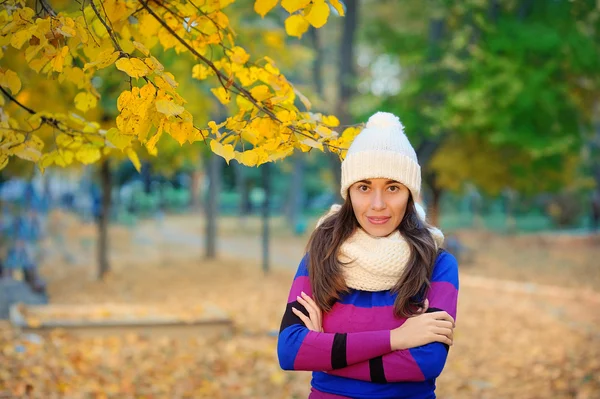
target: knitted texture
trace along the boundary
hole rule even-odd
[[[410,247],[398,230],[386,237],[373,237],[359,227],[348,240],[341,245],[339,256],[339,260],[344,263],[349,263],[343,267],[343,273],[346,285],[350,288],[366,291],[387,291],[397,284],[410,258]],[[443,236],[440,231],[436,229],[439,234],[435,234],[434,238],[438,247],[443,244]]]
[[[398,117],[390,113],[378,112],[369,118],[365,128],[356,137],[348,150],[342,165],[342,173],[340,195],[346,200],[348,187],[361,180],[379,178],[385,178],[397,181],[403,184],[410,190],[415,201],[419,199],[421,183],[421,172],[415,151],[404,133],[404,128]]]

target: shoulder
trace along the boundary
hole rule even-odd
[[[453,284],[458,287],[458,263],[455,257],[450,253],[444,250],[441,250],[436,259],[434,266],[432,277],[431,281],[444,281],[449,282]]]
[[[308,253],[305,253],[305,254],[301,260],[296,273],[295,278],[303,276],[307,276],[309,275],[308,268]]]

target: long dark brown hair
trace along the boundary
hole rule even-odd
[[[308,269],[315,302],[325,312],[329,311],[342,294],[349,291],[342,274],[342,268],[345,263],[340,262],[337,256],[341,246],[352,234],[360,226],[355,216],[349,194],[340,210],[336,213],[327,217],[312,233],[306,248],[308,255]],[[408,200],[406,212],[398,228],[399,231],[406,240],[410,249],[410,257],[403,273],[391,291],[398,294],[394,304],[394,314],[399,317],[409,317],[417,313],[424,304],[426,291],[429,287],[433,269],[437,254],[436,245],[425,221],[419,219],[411,194]]]

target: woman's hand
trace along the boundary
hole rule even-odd
[[[399,327],[391,331],[390,339],[391,343],[391,350],[407,349],[422,346],[434,342],[440,342],[451,346],[453,343],[454,319],[445,311],[438,311],[440,312],[424,313],[409,318]]]
[[[308,295],[301,291],[301,295],[297,297],[297,301],[302,305],[303,305],[309,314],[308,317],[298,309],[292,307],[292,311],[303,321],[305,325],[309,330],[319,332],[323,332],[322,323],[322,313],[315,302]]]

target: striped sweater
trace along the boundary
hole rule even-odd
[[[371,292],[352,290],[335,303],[331,311],[323,314],[323,333],[310,331],[290,309],[294,307],[308,314],[302,305],[295,299],[302,291],[313,297],[307,268],[308,262],[306,255],[302,260],[293,281],[279,334],[277,348],[280,365],[284,370],[312,370],[312,393],[310,398],[358,398],[380,399],[387,398],[426,399],[435,398],[435,381],[444,367],[448,351],[447,345],[435,342],[419,347],[391,352],[390,341],[390,331],[402,325],[406,319],[393,316],[393,306],[396,295],[388,291]],[[458,266],[455,258],[449,253],[441,251],[436,260],[428,293],[429,311],[446,310],[452,317],[456,317],[458,289]]]

